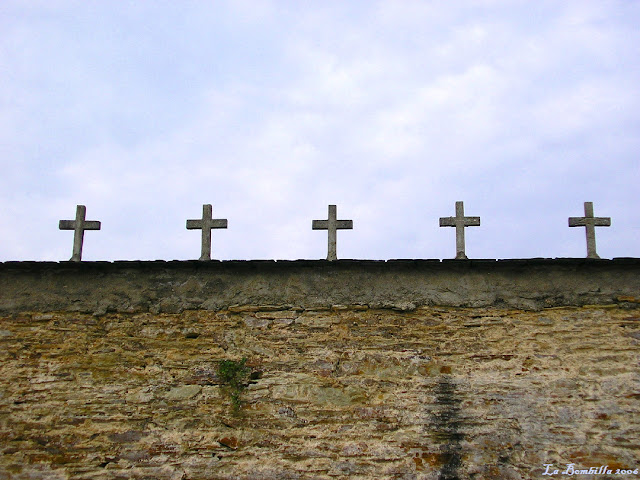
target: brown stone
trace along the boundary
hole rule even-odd
[[[639,322],[623,307],[556,308],[540,311],[493,308],[459,308],[423,307],[407,313],[390,309],[343,309],[300,313],[301,321],[274,326],[275,318],[262,328],[251,328],[241,320],[256,312],[111,313],[97,316],[68,312],[31,312],[50,317],[45,321],[22,316],[0,318],[0,329],[13,335],[0,335],[0,470],[14,478],[201,478],[205,479],[296,478],[301,480],[337,478],[442,478],[511,479],[539,478],[544,462],[564,468],[569,461],[584,469],[599,464],[625,468],[636,467],[640,430],[640,392],[636,381],[640,344],[635,336]],[[242,394],[238,415],[229,413],[229,399],[215,374],[219,360],[245,358],[255,374]],[[197,331],[201,335],[188,339],[184,332]],[[288,308],[268,312],[291,312]]]
[[[239,443],[237,438],[233,437],[225,437],[218,440],[218,442],[223,446],[234,450],[238,448]]]

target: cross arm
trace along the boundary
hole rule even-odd
[[[82,223],[82,230],[101,230],[101,221],[86,221]],[[59,230],[73,230],[76,228],[76,224],[75,220],[59,220]]]
[[[313,220],[312,223],[312,228],[313,230],[317,230],[328,229],[328,220]]]
[[[85,221],[84,224],[83,228],[86,230],[100,230],[101,228],[101,222],[99,221]]]
[[[75,221],[73,220],[60,220],[59,223],[59,229],[62,230],[71,230],[75,229]]]
[[[353,221],[351,220],[338,220],[336,223],[336,228],[339,229],[353,229]]]
[[[453,227],[456,226],[455,221],[455,217],[441,217],[439,220],[439,226],[442,227],[449,226]]]
[[[186,221],[186,229],[204,229],[208,228],[213,229],[224,229],[228,228],[228,223],[227,219],[214,219],[207,222],[203,225],[203,221],[200,219],[192,219]]]
[[[227,219],[215,219],[210,223],[210,227],[216,229],[226,229],[228,225],[228,223]]]
[[[569,217],[568,222],[569,227],[580,227],[589,225],[598,226],[604,226],[606,227],[611,226],[611,218],[607,217],[590,218],[588,217]]]

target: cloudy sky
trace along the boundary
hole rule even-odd
[[[354,220],[354,230],[338,232],[338,257],[359,259],[448,258],[455,256],[455,229],[438,227],[438,217],[454,215],[455,200],[464,200],[466,215],[481,216],[481,226],[467,229],[467,255],[474,258],[585,257],[585,228],[567,228],[568,216],[583,216],[583,201],[594,201],[596,216],[612,216],[612,227],[597,229],[598,253],[604,258],[640,256],[640,2],[596,0],[310,1],[243,0],[211,1],[2,0],[0,8],[0,260],[69,260],[73,233],[58,230],[59,219],[74,219],[77,203],[87,205],[87,219],[102,221],[102,231],[85,233],[84,260],[197,259],[200,254],[200,232],[185,230],[185,220],[200,218],[203,203],[213,204],[214,218],[228,218],[228,230],[213,230],[214,259],[316,259],[326,257],[326,232],[312,231],[311,220],[327,218],[327,204],[338,204],[338,218]]]

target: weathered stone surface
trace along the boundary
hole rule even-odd
[[[296,311],[325,309],[341,305],[352,305],[361,308],[387,308],[408,311],[421,306],[506,307],[537,309],[558,306],[601,304],[636,306],[640,297],[640,259],[591,260],[587,259],[532,259],[499,261],[463,260],[434,261],[430,260],[362,261],[327,261],[131,262],[86,262],[78,263],[12,262],[0,263],[0,314],[17,314],[21,312],[63,310],[103,315],[110,312],[133,313],[139,312],[172,313],[201,309],[255,312],[287,311],[280,320],[293,319]]]
[[[411,311],[354,307],[344,304],[342,308],[317,312],[280,308],[182,312],[178,314],[39,312],[1,317],[0,355],[0,478],[17,479],[345,479],[540,479],[546,463],[565,469],[568,462],[583,467],[637,468],[640,439],[640,314],[627,306],[562,307],[531,311],[503,307],[471,308],[419,307]],[[218,360],[244,358],[257,374],[245,392],[239,416],[232,415],[230,401],[215,375]],[[251,321],[268,322],[258,329],[246,326]]]
[[[187,386],[176,387],[172,389],[167,393],[166,398],[167,400],[174,401],[186,400],[194,397],[200,393],[201,389],[200,385],[185,385]]]
[[[464,217],[464,203],[458,200],[455,204],[455,209],[456,213],[455,217],[441,217],[439,220],[439,227],[455,227],[456,231],[456,259],[467,259],[465,243],[465,228],[469,226],[480,226],[480,217]]]
[[[637,367],[640,359],[640,261],[636,259],[596,260],[541,260],[485,261],[184,262],[0,263],[0,353],[0,478],[17,479],[340,479],[540,479],[545,464],[638,468],[640,378]],[[242,398],[240,414],[234,417],[228,390],[221,387],[217,372],[218,360],[245,358],[255,373]]]
[[[594,217],[593,202],[584,202],[584,207],[585,217],[569,217],[568,222],[569,227],[579,227],[584,226],[586,231],[587,253],[587,258],[593,258],[598,259],[599,257],[596,250],[595,229],[596,226],[611,226],[611,217]]]
[[[207,261],[211,260],[211,229],[226,229],[228,225],[227,219],[212,219],[212,204],[205,204],[203,207],[202,219],[188,220],[186,222],[186,229],[199,229],[202,231],[201,238],[201,261]]]
[[[312,220],[312,229],[317,230],[328,230],[328,248],[327,261],[333,261],[337,260],[337,229],[353,229],[353,220],[337,220],[337,209],[336,205],[328,205],[328,220]]]
[[[85,220],[86,214],[86,206],[77,204],[75,220],[59,220],[59,230],[74,230],[74,234],[73,253],[70,261],[81,262],[84,234],[85,230],[100,230],[101,226],[101,222],[97,221],[91,221]]]

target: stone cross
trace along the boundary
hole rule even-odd
[[[441,217],[439,220],[439,226],[443,227],[447,226],[456,228],[456,259],[467,259],[465,252],[465,235],[464,228],[468,226],[480,226],[480,217],[464,217],[464,209],[462,201],[457,201],[455,205],[456,217]]]
[[[77,205],[75,220],[59,220],[59,230],[74,230],[74,236],[73,253],[70,261],[80,262],[82,257],[83,239],[85,230],[101,230],[101,221],[89,221],[85,220],[86,214],[86,206],[82,205]]]
[[[611,217],[594,217],[593,202],[584,202],[584,207],[585,217],[569,217],[568,222],[569,227],[578,227],[582,226],[586,227],[587,254],[587,258],[600,258],[596,252],[595,227],[598,226],[611,226]]]
[[[336,245],[337,237],[337,229],[353,229],[353,220],[337,220],[337,210],[336,205],[328,205],[328,220],[312,220],[312,230],[328,230],[328,251],[327,260],[332,261],[337,260],[337,249]]]
[[[227,219],[212,219],[212,205],[208,204],[203,204],[203,214],[202,219],[188,220],[186,222],[186,229],[202,229],[201,258],[200,256],[200,261],[211,260],[211,229],[227,228]]]

